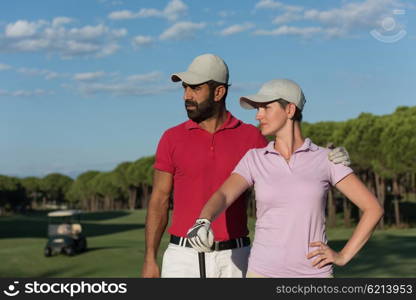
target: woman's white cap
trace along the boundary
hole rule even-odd
[[[263,103],[270,102],[276,100],[282,99],[294,104],[302,111],[304,105],[306,101],[302,90],[299,85],[295,82],[291,80],[287,79],[274,79],[263,84],[258,93],[253,95],[245,96],[240,98],[240,104],[242,108],[249,109],[254,109],[257,107],[253,106],[253,102],[258,103]]]

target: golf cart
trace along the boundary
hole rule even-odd
[[[61,210],[48,213],[48,241],[44,250],[44,255],[48,257],[54,254],[64,253],[69,256],[71,256],[77,253],[85,251],[87,248],[87,242],[85,237],[82,233],[82,229],[80,221],[80,217],[81,211],[75,210]]]

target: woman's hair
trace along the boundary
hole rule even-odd
[[[292,118],[293,121],[296,121],[301,122],[302,120],[302,112],[296,105],[296,108],[294,116]],[[292,103],[285,100],[282,99],[276,100],[276,103],[277,101],[284,110],[289,103]]]

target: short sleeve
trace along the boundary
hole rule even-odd
[[[254,181],[252,174],[252,170],[250,166],[252,165],[251,160],[252,162],[252,158],[253,150],[249,150],[239,162],[235,168],[232,172],[238,174],[244,178],[250,186],[253,185]]]
[[[165,132],[162,136],[159,142],[156,153],[155,158],[155,163],[153,167],[158,170],[168,172],[172,174],[174,173],[174,167],[172,157],[172,152],[173,154],[172,148],[169,137],[168,132]]]
[[[331,185],[335,186],[336,184],[348,175],[354,172],[353,171],[350,167],[345,166],[341,163],[336,164],[328,160],[329,172],[329,178]]]

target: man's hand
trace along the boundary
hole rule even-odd
[[[211,252],[212,250],[211,248],[214,242],[214,237],[213,232],[210,227],[211,223],[208,219],[197,219],[193,227],[188,231],[187,236],[189,242],[194,249],[199,252]]]
[[[148,261],[146,259],[143,265],[142,274],[141,273],[142,278],[160,278],[160,269],[156,262],[157,261]]]
[[[327,158],[332,162],[336,164],[342,163],[345,166],[349,166],[351,163],[348,152],[347,151],[344,147],[338,147],[330,151]]]

